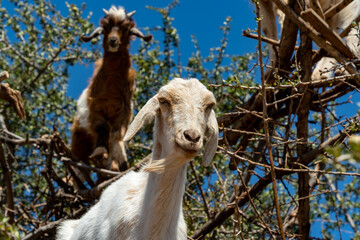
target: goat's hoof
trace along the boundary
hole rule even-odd
[[[128,169],[129,167],[128,163],[126,161],[122,161],[124,162],[121,162],[119,167],[120,171],[124,171]]]
[[[122,171],[120,172],[127,170],[129,167],[128,163],[126,161],[118,163],[118,162],[113,160],[112,162],[111,160],[111,164],[110,168],[107,168],[113,171]]]
[[[90,158],[107,159],[108,157],[108,152],[106,148],[104,147],[97,147],[89,157]]]
[[[114,161],[111,162],[110,170],[115,171],[119,171],[119,165]]]

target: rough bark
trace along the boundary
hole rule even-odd
[[[305,240],[309,238],[310,228],[310,209],[309,196],[310,192],[309,179],[309,173],[303,172],[298,174],[298,182],[299,208],[297,215],[298,219],[300,239]],[[300,156],[307,152],[308,146],[305,144],[308,140],[308,121],[312,94],[312,90],[307,86],[303,86],[298,90],[303,94],[297,112],[298,121],[296,125],[297,129],[297,139],[299,139],[300,144],[297,145],[297,154]],[[301,68],[301,72],[300,73],[302,82],[307,82],[311,81],[312,67],[312,42],[305,31],[301,28],[300,33],[300,48],[298,53],[299,57],[299,64]],[[301,157],[297,160],[302,164],[303,164]],[[305,8],[310,6],[301,6]]]

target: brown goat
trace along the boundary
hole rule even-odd
[[[114,170],[124,170],[128,168],[124,143],[122,140],[125,134],[132,114],[131,99],[136,84],[134,84],[136,71],[131,68],[131,57],[129,53],[130,37],[135,36],[139,37],[147,41],[151,41],[152,35],[144,36],[135,26],[132,16],[135,12],[127,13],[124,8],[112,6],[109,11],[105,10],[105,17],[101,19],[100,24],[101,26],[96,29],[88,36],[81,36],[82,41],[86,42],[103,33],[103,45],[104,53],[103,58],[96,61],[94,73],[89,85],[82,93],[77,103],[77,112],[73,122],[72,133],[72,141],[71,146],[73,155],[80,160],[89,163],[89,158],[96,161],[93,161],[96,166]]]

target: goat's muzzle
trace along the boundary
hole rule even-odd
[[[192,143],[196,143],[199,142],[200,138],[200,134],[195,130],[185,130],[187,131],[183,131],[185,132],[183,133],[186,140]]]
[[[176,135],[175,140],[175,144],[185,152],[192,155],[196,155],[199,152],[203,145],[202,140],[201,134],[196,130],[192,129],[189,129],[182,132],[180,132]]]
[[[115,48],[117,48],[119,44],[119,41],[117,37],[113,36],[112,35],[109,39],[109,43],[110,47]]]

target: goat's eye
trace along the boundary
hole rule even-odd
[[[211,103],[207,105],[205,109],[206,111],[210,111],[214,106],[216,104],[213,103]]]
[[[165,98],[160,98],[158,99],[160,103],[161,104],[170,104],[170,102]]]

